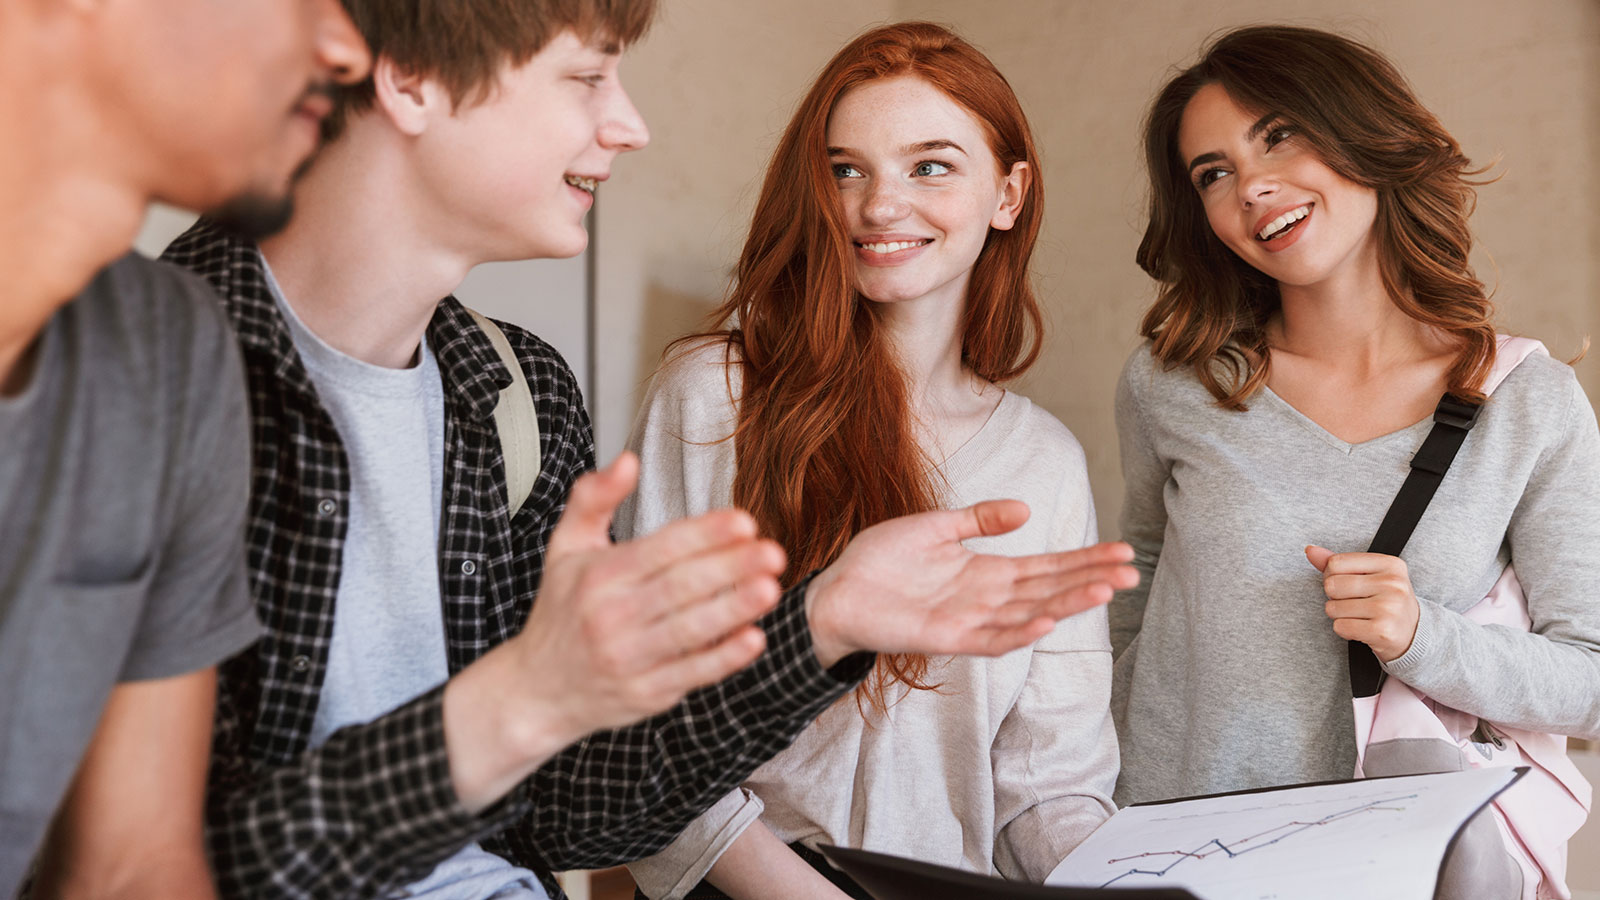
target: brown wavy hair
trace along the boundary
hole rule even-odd
[[[1160,284],[1157,299],[1141,321],[1141,334],[1152,341],[1154,354],[1166,367],[1189,366],[1222,407],[1240,410],[1266,380],[1271,360],[1264,326],[1280,305],[1278,284],[1237,257],[1212,231],[1178,150],[1177,137],[1184,110],[1201,86],[1218,83],[1245,110],[1283,115],[1336,173],[1377,193],[1375,233],[1383,285],[1400,311],[1453,337],[1460,348],[1447,376],[1449,392],[1473,402],[1482,402],[1481,384],[1493,362],[1496,343],[1490,298],[1468,262],[1472,238],[1467,222],[1475,204],[1476,170],[1438,120],[1418,101],[1398,70],[1378,52],[1347,38],[1315,29],[1260,25],[1231,31],[1210,43],[1199,62],[1171,79],[1156,97],[1145,123],[1144,146],[1151,187],[1149,221],[1135,259]]]
[[[906,22],[875,28],[852,41],[829,62],[800,103],[772,157],[729,294],[710,319],[722,328],[683,338],[674,347],[722,339],[741,367],[742,389],[734,435],[737,456],[732,500],[788,551],[787,584],[832,562],[856,533],[880,521],[941,506],[933,467],[915,440],[902,369],[889,343],[878,310],[857,292],[853,277],[853,252],[825,135],[829,116],[844,93],[866,82],[902,75],[922,77],[972,114],[985,132],[1003,175],[1021,161],[1031,168],[1019,216],[1011,230],[990,230],[970,278],[962,324],[962,361],[982,378],[999,383],[1023,373],[1039,354],[1043,320],[1029,280],[1028,265],[1042,217],[1041,173],[1033,139],[1020,104],[1005,78],[983,54],[945,27],[925,22]],[[857,691],[857,701],[884,710],[893,683],[928,690],[926,656],[881,655],[874,673]]]

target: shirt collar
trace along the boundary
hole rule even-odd
[[[502,390],[512,385],[512,374],[495,350],[487,334],[481,329],[465,307],[453,295],[444,297],[436,308],[427,330],[427,339],[434,348],[447,390],[447,396],[464,400],[474,418],[485,420],[491,419]]]
[[[268,361],[276,377],[314,393],[284,317],[272,295],[256,244],[203,218],[169,246],[162,257],[200,273],[217,290],[247,355],[259,354]],[[427,328],[427,341],[435,350],[448,402],[470,417],[484,421],[491,419],[501,391],[512,383],[512,376],[487,336],[457,299],[447,295],[438,304]]]

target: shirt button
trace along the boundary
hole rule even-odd
[[[473,560],[469,559],[461,562],[460,570],[464,575],[471,576],[475,574],[477,570],[476,564]]]
[[[310,669],[311,662],[308,656],[304,655],[296,655],[291,660],[291,668],[296,672],[304,672]]]
[[[317,506],[318,513],[323,517],[332,516],[337,510],[337,503],[331,499],[325,498],[320,501]]]

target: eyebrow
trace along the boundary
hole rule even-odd
[[[1252,142],[1258,138],[1263,132],[1281,116],[1277,111],[1270,111],[1256,121],[1248,131],[1246,135],[1247,141]]]
[[[903,155],[909,155],[943,149],[952,149],[964,155],[969,155],[959,144],[947,139],[934,139],[902,146],[899,152]],[[856,153],[849,148],[829,147],[826,152],[830,157]]]
[[[953,141],[946,139],[935,139],[901,147],[902,153],[912,154],[942,149],[952,149],[964,155],[968,155],[962,147]]]
[[[1246,142],[1253,143],[1272,124],[1281,117],[1277,111],[1271,111],[1257,120],[1246,132]],[[1188,165],[1188,171],[1192,173],[1198,166],[1226,159],[1223,153],[1213,151],[1196,156]]]
[[[620,56],[624,49],[622,43],[615,38],[602,32],[598,32],[583,39],[582,43],[586,48],[607,56]]]

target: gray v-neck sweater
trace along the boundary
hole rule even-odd
[[[1117,417],[1126,490],[1122,527],[1144,577],[1139,588],[1119,593],[1109,611],[1116,665],[1113,706],[1123,754],[1118,804],[1260,786],[1351,777],[1355,755],[1345,644],[1332,630],[1318,573],[1303,557],[1304,545],[1364,552],[1433,423],[1431,419],[1354,446],[1339,440],[1265,388],[1244,412],[1223,410],[1187,369],[1164,371],[1145,346],[1133,353],[1118,384]],[[1413,645],[1387,671],[1442,703],[1508,725],[1585,737],[1600,736],[1600,439],[1593,410],[1569,366],[1536,354],[1515,369],[1491,397],[1404,552],[1422,612]],[[1533,633],[1477,625],[1460,614],[1480,600],[1513,558],[1530,607]]]

